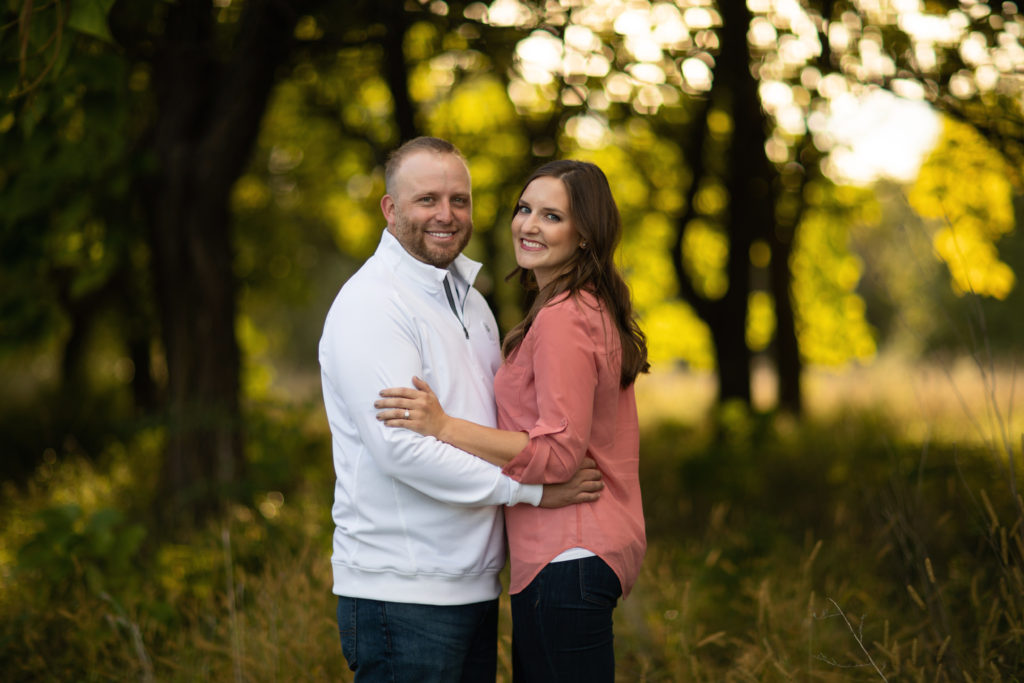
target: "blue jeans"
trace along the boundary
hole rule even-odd
[[[564,683],[576,681],[591,683],[613,683],[615,669],[612,613],[622,592],[618,577],[603,560],[595,556],[580,559],[548,564],[522,592],[511,596],[511,609],[513,622],[513,678],[516,683]]]
[[[466,605],[442,606],[389,602],[340,596],[338,601],[337,614],[342,650],[356,683],[493,683],[496,677],[497,647],[498,599]]]

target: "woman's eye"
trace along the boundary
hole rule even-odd
[[[515,213],[518,214],[526,214],[530,212],[529,208],[523,205],[518,205],[515,209]]]
[[[546,216],[547,219],[553,221],[551,222],[556,222],[560,220],[560,218],[558,215],[549,213]]]

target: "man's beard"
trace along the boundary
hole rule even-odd
[[[467,245],[471,237],[473,228],[471,222],[467,224],[454,220],[447,226],[436,232],[445,232],[456,227],[455,234],[451,242],[443,244],[428,243],[429,238],[426,234],[429,223],[414,223],[401,212],[396,210],[395,231],[397,239],[408,252],[417,259],[438,268],[444,269],[448,267]]]

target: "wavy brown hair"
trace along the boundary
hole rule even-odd
[[[543,307],[561,294],[572,296],[583,290],[592,292],[609,313],[616,326],[621,341],[622,357],[620,383],[623,389],[633,383],[639,373],[649,371],[646,339],[637,322],[632,307],[629,289],[614,263],[614,252],[622,233],[621,218],[606,177],[599,167],[587,162],[571,160],[556,160],[539,167],[524,184],[523,191],[534,180],[541,177],[559,178],[565,186],[569,199],[569,214],[582,242],[571,258],[564,271],[538,292],[533,271],[517,268],[508,277],[518,277],[524,287],[532,296],[532,302],[525,318],[506,335],[501,349],[506,358],[518,347]]]

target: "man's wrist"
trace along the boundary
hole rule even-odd
[[[526,503],[535,507],[540,507],[548,487],[544,485],[536,484],[518,484],[519,490],[519,498],[516,502]]]

